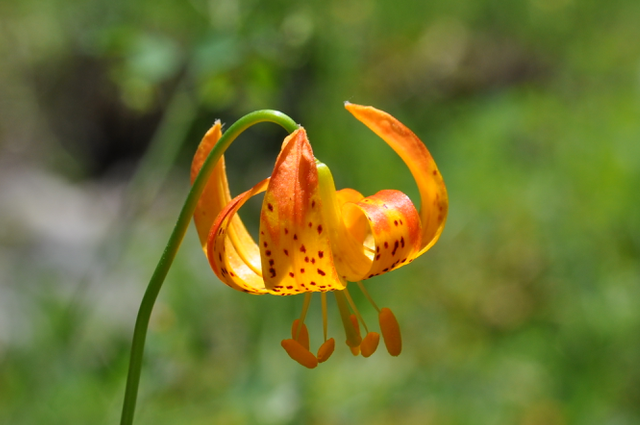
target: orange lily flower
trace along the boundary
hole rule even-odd
[[[416,135],[392,116],[375,108],[346,103],[346,109],[384,140],[405,161],[417,184],[422,202],[419,213],[406,194],[395,190],[384,190],[367,197],[352,189],[336,190],[329,168],[315,158],[305,130],[300,128],[289,135],[284,141],[271,176],[247,191],[232,199],[229,191],[223,157],[217,164],[195,211],[194,220],[203,249],[216,275],[231,288],[253,294],[291,295],[305,293],[305,301],[300,319],[293,322],[292,338],[282,341],[282,345],[292,358],[307,367],[312,368],[329,357],[334,350],[334,338],[327,339],[326,292],[334,292],[347,337],[347,343],[354,355],[370,356],[377,349],[379,334],[368,330],[347,289],[347,282],[356,282],[379,313],[380,330],[390,355],[400,355],[401,341],[399,326],[391,310],[377,307],[360,281],[398,268],[410,263],[436,243],[444,227],[448,208],[448,199],[444,182],[428,150]],[[324,331],[324,342],[315,356],[309,349],[309,337],[304,321],[313,291],[321,293]],[[253,239],[236,213],[249,198],[266,190],[261,213],[258,245]],[[193,182],[208,154],[221,136],[221,125],[217,121],[203,139],[193,160],[191,174]],[[360,322],[367,333],[363,339],[360,334]]]

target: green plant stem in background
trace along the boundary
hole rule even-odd
[[[279,111],[267,110],[261,110],[247,114],[232,125],[222,136],[208,156],[193,184],[181,211],[175,226],[160,260],[151,278],[142,300],[134,330],[126,388],[121,420],[121,425],[130,425],[133,421],[141,370],[146,336],[150,317],[156,299],[186,232],[200,197],[213,170],[215,165],[235,138],[249,127],[260,122],[269,121],[278,124],[290,133],[296,130],[298,126],[292,119]]]

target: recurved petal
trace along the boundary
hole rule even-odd
[[[238,210],[249,198],[266,190],[269,179],[265,179],[249,190],[230,201],[222,210],[211,227],[206,250],[209,261],[213,270],[222,281],[233,289],[254,294],[263,294],[268,292],[265,288],[260,269],[254,265],[260,261],[258,250],[242,245],[237,245],[231,235],[232,228],[231,223]]]
[[[347,102],[345,106],[347,110],[385,141],[403,160],[410,170],[417,184],[421,198],[420,216],[422,225],[421,249],[419,255],[431,247],[438,239],[444,227],[448,210],[448,198],[444,182],[432,157],[422,141],[409,129],[392,116],[387,113],[372,107],[353,104]]]
[[[222,156],[216,165],[201,196],[194,213],[194,222],[204,251],[207,256],[207,243],[211,227],[219,214],[230,201],[231,197],[226,174],[224,156]],[[194,156],[191,168],[191,180],[192,184],[209,154],[222,135],[220,121],[216,121],[202,139]],[[258,259],[258,248],[239,217],[235,213],[231,219],[231,224],[226,231],[236,247],[242,247],[249,257]],[[258,261],[254,266],[260,266]]]
[[[419,215],[410,199],[404,193],[394,190],[383,190],[352,205],[352,208],[357,208],[369,223],[373,243],[371,249],[372,263],[369,270],[365,276],[361,276],[359,280],[369,278],[393,270],[409,263],[419,254],[421,243],[421,229]]]
[[[206,246],[209,232],[217,216],[222,209],[231,199],[227,182],[225,169],[224,158],[222,157],[214,169],[202,195],[197,205],[194,215],[194,221],[202,246],[206,254]],[[192,185],[208,155],[219,139],[222,135],[220,122],[216,121],[214,125],[207,132],[200,143],[192,161],[191,170],[191,183]]]
[[[270,292],[282,295],[313,291],[326,291],[345,288],[336,272],[326,224],[322,212],[322,201],[319,191],[317,170],[314,156],[304,129],[300,128],[286,138],[279,155],[264,198],[260,223],[260,246],[262,265],[262,272],[266,287]]]

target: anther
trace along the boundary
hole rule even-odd
[[[302,323],[302,327],[298,333],[298,324],[300,323],[299,319],[295,319],[292,326],[292,338],[300,343],[305,349],[309,350],[310,345],[309,342],[309,337],[308,330],[306,324]]]
[[[360,346],[361,352],[363,357],[368,357],[372,355],[376,350],[378,346],[380,337],[378,333],[374,332],[369,332],[365,337],[362,342]]]
[[[323,343],[320,347],[317,354],[317,359],[319,363],[325,362],[329,358],[333,352],[335,347],[335,342],[334,338],[330,338]]]
[[[311,369],[315,368],[318,364],[318,360],[309,350],[304,347],[297,341],[293,339],[286,339],[281,342],[282,346],[290,357],[297,362],[302,365],[306,367]]]
[[[386,348],[390,355],[397,356],[401,353],[402,347],[402,343],[399,325],[394,315],[389,308],[381,308],[379,315],[379,322],[381,331]]]

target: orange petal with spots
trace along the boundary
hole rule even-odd
[[[277,160],[264,198],[260,220],[260,236],[259,243],[262,265],[262,273],[266,288],[272,293],[287,295],[312,291],[326,291],[345,288],[336,272],[327,229],[322,212],[322,200],[319,192],[317,168],[311,147],[308,141],[305,130],[301,128],[292,133],[285,140]]]
[[[345,106],[347,110],[385,141],[405,162],[412,174],[417,184],[421,199],[420,217],[422,225],[422,231],[420,255],[434,245],[444,228],[448,210],[448,197],[444,182],[432,157],[422,141],[410,130],[396,119],[387,113],[372,107],[352,104],[347,102]]]
[[[211,228],[220,212],[231,201],[231,197],[226,174],[224,156],[222,156],[214,168],[197,205],[194,214],[194,222],[205,254],[207,254],[207,242]],[[235,248],[243,253],[245,259],[254,259],[253,268],[259,268],[259,251],[256,244],[237,215],[233,215],[226,231]],[[209,154],[222,135],[220,122],[216,121],[202,139],[194,156],[191,168],[191,181],[192,185]]]
[[[269,179],[265,179],[249,190],[230,201],[222,210],[211,227],[206,250],[209,261],[213,270],[222,281],[233,289],[255,294],[263,294],[268,292],[265,288],[260,269],[253,266],[255,262],[259,262],[258,249],[255,250],[255,258],[248,259],[244,246],[236,246],[230,236],[233,219],[239,208],[251,197],[266,190]]]
[[[420,243],[421,231],[419,215],[410,199],[401,192],[393,190],[383,190],[372,196],[366,198],[353,205],[360,210],[370,225],[370,230],[373,240],[372,249],[372,264],[366,276],[362,276],[359,280],[382,274],[410,263],[420,250]]]

